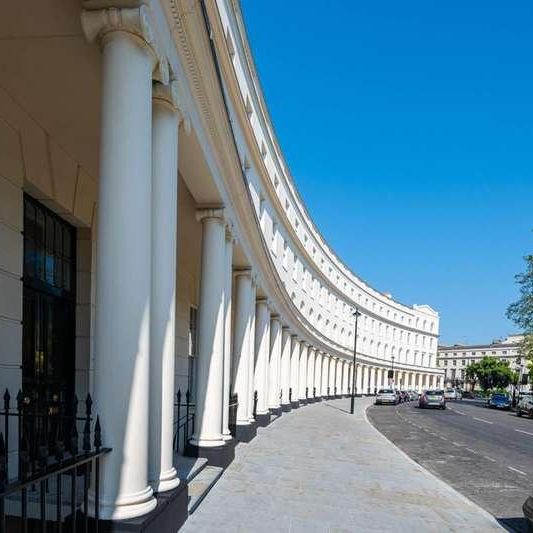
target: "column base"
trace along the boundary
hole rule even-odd
[[[315,400],[315,403],[320,402],[322,402],[323,399],[322,396],[316,396],[314,400]]]
[[[265,427],[269,425],[271,420],[271,416],[270,413],[265,413],[263,414],[256,414],[255,420],[258,427]]]
[[[315,402],[315,398],[313,397],[311,397],[307,399],[307,403],[310,404],[314,403]]]
[[[236,424],[235,440],[238,442],[249,442],[255,438],[257,431],[257,426],[255,422],[254,423],[242,424]]]
[[[522,507],[523,513],[527,523],[528,528],[530,532],[533,532],[533,496],[531,496],[527,498]]]
[[[100,522],[99,527],[99,531],[103,533],[172,533],[178,530],[188,518],[188,489],[186,481],[182,480],[176,489],[154,495],[157,501],[155,509],[149,513],[138,517],[124,520],[105,520]],[[94,530],[94,518],[89,518],[89,532]]]
[[[300,399],[299,402],[300,405],[303,406],[307,405],[308,401],[307,399]]]
[[[292,409],[296,409],[300,407],[300,405],[298,401],[291,401],[291,407]]]
[[[290,412],[292,409],[292,407],[290,403],[286,403],[288,404],[282,404],[281,408],[282,410],[282,412]]]
[[[200,446],[188,443],[185,449],[185,455],[191,457],[196,457],[205,458],[208,460],[208,464],[212,466],[216,466],[226,469],[233,460],[235,456],[235,447],[236,443],[234,438],[230,441],[227,441],[225,445],[210,447]]]
[[[282,407],[280,406],[277,407],[269,408],[271,415],[276,416],[281,416],[282,414]]]

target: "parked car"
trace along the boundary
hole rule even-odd
[[[399,392],[400,396],[400,400],[401,402],[405,402],[409,401],[409,397],[407,391],[402,390],[400,391]]]
[[[386,404],[393,405],[397,405],[399,402],[399,397],[397,391],[391,388],[389,389],[379,389],[376,396],[375,403],[377,405],[382,405]]]
[[[413,390],[409,390],[408,392],[410,399],[410,401],[416,401],[419,399],[419,395],[417,391]]]
[[[517,416],[521,416],[525,414],[533,418],[533,394],[524,394],[521,398],[517,405]]]
[[[456,399],[458,400],[462,400],[463,398],[463,391],[462,393],[461,389],[456,389]]]
[[[444,396],[445,400],[449,401],[450,400],[455,400],[459,399],[457,389],[453,388],[446,388],[444,392]]]
[[[503,393],[492,393],[487,403],[487,407],[491,408],[500,409],[504,409],[508,410],[511,409],[511,405],[512,403],[510,398],[507,394]]]
[[[419,408],[436,407],[434,408],[446,409],[446,403],[445,394],[443,390],[436,389],[434,390],[428,390],[423,392],[419,399]]]

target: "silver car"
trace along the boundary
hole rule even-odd
[[[434,408],[446,409],[446,402],[444,392],[443,390],[436,389],[434,390],[429,390],[423,391],[419,399],[419,408],[435,407]]]
[[[395,405],[399,403],[399,398],[397,392],[392,388],[390,389],[379,389],[376,396],[375,403],[377,405],[385,405],[383,404]]]

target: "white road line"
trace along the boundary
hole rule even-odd
[[[488,456],[484,456],[484,458],[492,462],[496,462],[496,460]]]
[[[492,426],[493,423],[494,422],[483,419],[475,417],[472,418],[475,420],[489,424],[491,424]]]
[[[522,475],[527,476],[527,473],[524,472],[520,470],[510,466],[507,467],[507,468],[513,471]]]
[[[441,439],[445,441],[448,441],[448,438],[441,436],[440,437]]]
[[[533,436],[533,433],[532,432],[524,431],[526,430],[515,429],[515,431],[525,434]]]
[[[477,452],[477,451],[470,448],[466,448],[466,450],[474,454],[479,454],[479,452]]]
[[[467,413],[454,409],[454,413],[455,411],[457,414],[464,415],[464,417]]]
[[[453,446],[454,445],[458,447],[462,447],[466,445],[457,442],[453,442]]]

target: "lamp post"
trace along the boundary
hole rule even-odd
[[[391,375],[392,373],[391,379],[392,377],[391,385],[395,383],[394,376],[394,364],[395,356],[391,356]]]
[[[356,309],[352,314],[355,318],[355,331],[354,338],[353,361],[352,383],[351,392],[351,400],[350,413],[354,415],[354,409],[356,389],[356,361],[357,345],[358,323],[358,318],[361,314],[356,307]]]

